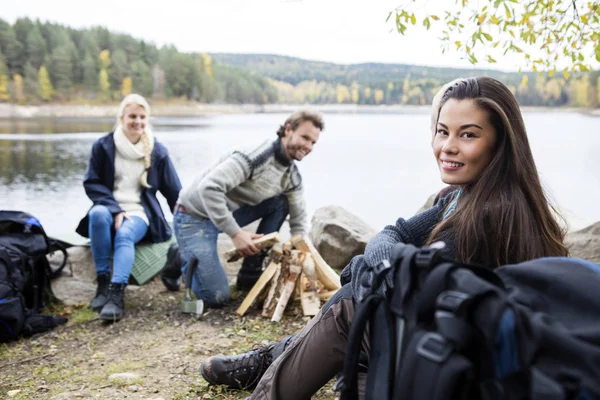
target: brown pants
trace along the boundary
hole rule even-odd
[[[343,366],[350,325],[354,315],[355,308],[350,285],[345,285],[325,304],[320,312],[294,337],[286,349],[272,364],[267,370],[250,398],[251,399],[292,400],[307,400],[339,372],[342,370]],[[364,351],[369,354],[368,338],[366,335],[362,345]],[[363,395],[365,382],[364,378],[359,380],[359,392]]]

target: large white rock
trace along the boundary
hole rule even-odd
[[[585,228],[567,235],[566,242],[569,247],[571,257],[572,256],[588,260],[596,263],[600,263],[600,222],[597,222]]]
[[[334,268],[339,269],[343,269],[354,256],[362,254],[367,243],[376,233],[374,229],[358,217],[352,214],[339,206],[328,206],[317,209],[313,216],[310,237],[316,248],[327,263]]]

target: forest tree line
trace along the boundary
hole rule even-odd
[[[515,94],[523,106],[557,106],[598,107],[600,103],[600,74],[596,72],[574,75],[567,79],[532,73],[522,74],[493,71],[424,67],[396,64],[366,64],[344,65],[303,60],[290,57],[267,55],[183,53],[171,45],[159,47],[151,43],[99,27],[88,29],[73,29],[62,25],[20,18],[12,25],[0,18],[0,101],[21,104],[37,104],[45,102],[113,102],[134,91],[155,100],[182,99],[207,103],[248,103],[255,104],[278,103],[349,104],[389,104],[429,105],[433,96],[442,84],[458,76],[486,74],[502,80]]]

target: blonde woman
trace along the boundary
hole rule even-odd
[[[115,130],[99,139],[93,144],[91,156],[83,181],[84,189],[94,204],[78,226],[77,232],[83,236],[89,237],[97,274],[97,292],[90,306],[96,311],[100,311],[100,320],[119,321],[124,315],[124,291],[129,279],[135,256],[135,244],[144,239],[154,243],[166,241],[171,237],[171,231],[155,194],[159,190],[167,200],[172,210],[175,206],[181,187],[179,178],[169,157],[167,149],[155,139],[149,124],[150,108],[146,100],[140,95],[132,94],[125,97],[120,105]],[[114,250],[112,279],[110,273],[110,257]]]

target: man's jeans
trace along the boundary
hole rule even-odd
[[[188,261],[194,255],[198,261],[197,267],[193,274],[191,287],[196,296],[211,306],[219,306],[229,302],[229,283],[217,252],[217,238],[220,231],[210,219],[197,218],[178,210],[174,213],[173,225],[175,234],[179,247],[181,255],[185,261],[182,267],[182,275],[186,276]],[[262,218],[256,233],[268,233],[279,231],[289,212],[288,201],[286,195],[280,195],[266,200],[255,206],[243,206],[233,212],[233,216],[238,224],[242,227]]]
[[[120,228],[116,231],[114,239],[114,253],[112,282],[127,284],[130,276],[134,261],[135,255],[135,243],[139,242],[147,233],[148,227],[145,221],[141,218],[134,216],[133,217],[125,218]],[[113,217],[108,208],[102,205],[97,205],[92,207],[89,213],[89,232],[92,254],[96,267],[97,274],[110,274],[110,259],[113,246],[112,240],[112,236],[114,221]]]

